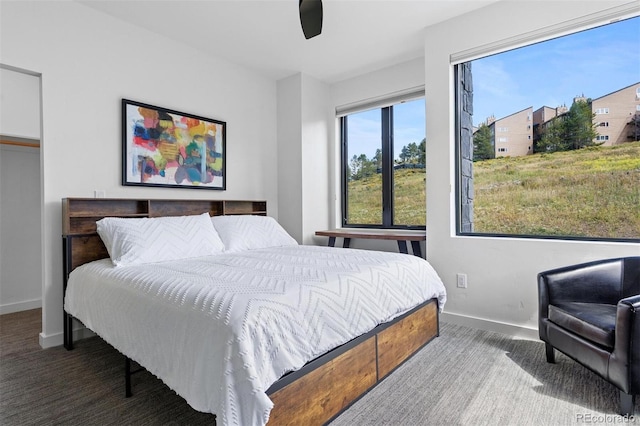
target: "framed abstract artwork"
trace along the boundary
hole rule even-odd
[[[226,190],[225,156],[226,148],[226,123],[221,121],[180,112],[129,100],[122,99],[122,140],[123,146],[122,185],[132,185],[207,189]]]

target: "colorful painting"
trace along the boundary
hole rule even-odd
[[[225,122],[183,113],[163,108],[123,99],[122,104],[123,136],[123,185],[135,185],[225,190],[226,186],[225,170],[226,126]]]

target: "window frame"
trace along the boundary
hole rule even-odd
[[[573,241],[583,241],[604,243],[612,242],[636,244],[640,242],[640,238],[595,237],[591,236],[519,234],[489,232],[463,231],[463,216],[469,215],[473,216],[473,206],[470,213],[463,211],[463,184],[463,159],[462,155],[463,129],[461,123],[465,120],[461,119],[464,109],[463,104],[466,100],[463,94],[463,83],[461,79],[464,65],[477,59],[488,56],[498,54],[514,49],[527,46],[583,31],[613,22],[607,22],[603,20],[590,27],[575,29],[567,34],[563,33],[567,28],[557,32],[545,34],[544,39],[530,40],[523,44],[521,39],[514,46],[507,47],[501,43],[499,51],[485,51],[480,55],[477,51],[472,55],[467,52],[463,52],[457,55],[451,55],[451,65],[454,77],[452,82],[454,91],[453,101],[454,121],[454,176],[455,194],[454,199],[455,235],[467,237],[504,238]],[[602,107],[595,111],[595,115],[602,115],[609,114],[609,107]],[[531,121],[531,115],[529,114],[526,121]],[[635,13],[628,18],[640,16]],[[636,105],[636,110],[640,111],[640,105]],[[637,90],[636,97],[640,96]],[[496,133],[491,133],[494,138]],[[461,59],[467,55],[466,59]]]
[[[340,171],[341,177],[341,227],[346,228],[396,229],[415,230],[425,229],[425,225],[406,225],[394,224],[394,137],[393,106],[401,103],[420,99],[424,100],[424,93],[419,96],[411,96],[404,99],[395,101],[391,104],[369,108],[364,108],[360,111],[371,109],[377,109],[381,111],[381,118],[382,184],[382,224],[364,224],[348,223],[348,176],[349,168],[348,137],[348,116],[359,111],[354,111],[349,114],[345,114],[339,117],[339,133],[340,137],[341,163]]]

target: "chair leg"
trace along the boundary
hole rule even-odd
[[[546,358],[548,363],[555,363],[555,357],[554,350],[553,346],[548,343],[545,343],[546,354]]]
[[[620,390],[620,413],[623,417],[627,415],[632,416],[634,413],[635,399],[635,395],[628,394]]]

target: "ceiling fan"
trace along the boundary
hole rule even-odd
[[[303,32],[306,39],[309,39],[320,34],[322,30],[323,12],[322,0],[299,0],[299,6],[300,20]]]

